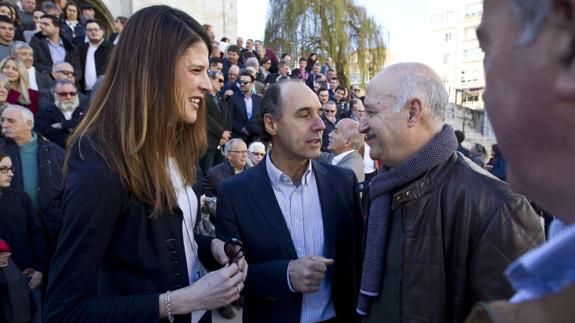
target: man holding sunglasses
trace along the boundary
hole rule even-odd
[[[356,190],[357,181],[352,171],[312,160],[320,155],[322,133],[325,127],[320,115],[321,105],[317,96],[305,83],[293,80],[275,83],[269,88],[262,102],[262,135],[264,140],[270,140],[273,147],[264,160],[254,167],[221,183],[218,189],[218,198],[216,210],[216,235],[224,241],[234,238],[242,241],[246,259],[250,264],[244,290],[245,302],[243,314],[243,322],[356,322],[355,303],[358,291],[358,268],[361,243],[362,218],[360,208],[359,195]]]

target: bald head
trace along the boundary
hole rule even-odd
[[[433,126],[436,130],[440,129],[443,124],[445,116],[445,111],[448,101],[448,94],[439,75],[427,65],[419,63],[400,63],[389,66],[377,74],[369,83],[366,90],[366,97],[379,102],[390,98],[394,100],[393,111],[398,112],[413,100],[418,100],[422,105],[424,115],[428,117]]]
[[[228,81],[231,83],[235,83],[237,80],[238,76],[240,72],[240,68],[237,65],[233,65],[229,68],[228,73]]]
[[[349,118],[344,118],[337,123],[337,127],[338,131],[342,132],[342,136],[346,139],[348,139],[350,144],[349,149],[359,150],[359,149],[364,143],[364,135],[359,132],[359,122]]]

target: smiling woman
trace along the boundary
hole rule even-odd
[[[216,269],[229,262],[222,241],[194,234],[199,202],[191,186],[195,181],[195,164],[206,148],[204,95],[211,86],[207,75],[209,38],[195,20],[183,12],[166,6],[152,6],[141,10],[132,16],[122,32],[122,40],[114,50],[101,85],[85,117],[68,142],[66,181],[63,199],[64,220],[57,250],[52,265],[46,300],[46,322],[157,322],[163,317],[172,322],[205,322],[210,319],[208,310],[226,305],[237,299],[247,272],[247,265],[243,259],[222,269],[206,274],[207,270]]]

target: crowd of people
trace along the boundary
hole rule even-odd
[[[445,124],[448,94],[439,75],[422,63],[400,63],[383,68],[365,87],[341,84],[331,58],[312,53],[293,61],[289,53],[278,55],[259,40],[237,38],[233,45],[226,36],[218,40],[211,25],[201,25],[185,12],[162,5],[143,8],[129,18],[116,17],[114,33],[106,33],[91,4],[45,0],[38,9],[34,0],[0,3],[0,322],[211,322],[211,309],[232,319],[232,303],[243,307],[243,322],[568,322],[574,313],[568,304],[575,297],[573,204],[571,197],[575,194],[571,132],[575,119],[565,111],[573,106],[572,46],[565,46],[575,35],[569,27],[571,0],[560,0],[564,6],[550,6],[547,0],[528,2],[484,0],[484,17],[477,33],[485,55],[486,85],[485,102],[500,143],[491,146],[492,158],[479,142],[464,148],[465,134]]]

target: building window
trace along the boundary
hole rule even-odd
[[[446,22],[450,22],[452,20],[453,16],[453,11],[449,11],[445,13],[445,18]]]
[[[444,41],[447,42],[451,41],[452,37],[452,33],[448,32],[450,33],[445,33],[444,36]]]
[[[467,41],[471,40],[475,40],[477,39],[476,32],[476,26],[471,26],[473,27],[466,27],[464,30],[464,39]]]
[[[464,49],[463,52],[463,60],[466,61],[481,60],[483,57],[483,53],[481,49],[476,47],[477,48],[472,48]]]
[[[466,5],[465,10],[465,17],[472,17],[481,16],[483,7],[483,3],[479,2],[477,3]]]

